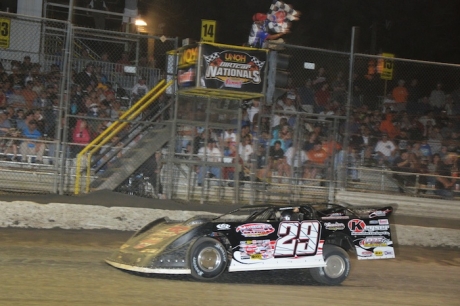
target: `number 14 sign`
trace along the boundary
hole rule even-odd
[[[201,41],[204,42],[209,42],[214,43],[215,41],[216,25],[216,21],[214,20],[208,20],[202,19],[201,32]]]

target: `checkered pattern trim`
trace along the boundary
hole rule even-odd
[[[219,52],[215,52],[208,56],[204,55],[203,55],[205,60],[207,63],[208,64],[209,64],[215,60],[220,57]]]
[[[256,65],[260,68],[258,69],[262,69],[263,65],[264,67],[265,61],[261,61],[257,58],[253,56],[252,58],[251,56],[251,61]]]

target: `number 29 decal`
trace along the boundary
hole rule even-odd
[[[307,221],[299,222],[291,221],[281,222],[277,234],[279,238],[276,242],[274,253],[274,257],[304,256],[313,255],[317,252],[320,235],[320,231],[321,227],[319,221]]]

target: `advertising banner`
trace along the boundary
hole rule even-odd
[[[235,91],[262,93],[264,84],[265,72],[267,64],[267,53],[262,50],[242,50],[234,49],[230,47],[207,44],[202,44],[202,62],[203,64],[200,77],[200,87],[210,89],[221,89]]]
[[[179,89],[185,88],[196,87],[196,70],[198,58],[198,45],[190,45],[179,50],[178,67],[177,79]]]

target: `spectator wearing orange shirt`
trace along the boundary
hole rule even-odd
[[[399,135],[399,128],[397,127],[393,124],[393,114],[391,113],[387,113],[386,116],[385,120],[383,120],[380,124],[379,129],[382,133],[387,134],[390,139],[394,139],[395,137]]]
[[[406,87],[403,85],[405,85],[405,81],[403,80],[399,80],[398,82],[398,86],[396,87],[392,90],[392,94],[393,98],[396,103],[395,108],[396,106],[396,110],[403,110],[407,107],[406,106],[408,95],[408,91]]]
[[[316,178],[317,174],[320,173],[322,174],[324,169],[326,165],[326,161],[328,158],[328,154],[322,147],[322,143],[318,140],[314,145],[313,149],[307,152],[307,156],[308,160],[307,168],[304,173],[304,177],[307,178],[312,179]]]
[[[34,102],[38,97],[37,93],[34,91],[33,90],[33,81],[27,81],[25,88],[22,90],[22,94],[26,102],[26,106],[28,110],[32,109],[33,107]]]

